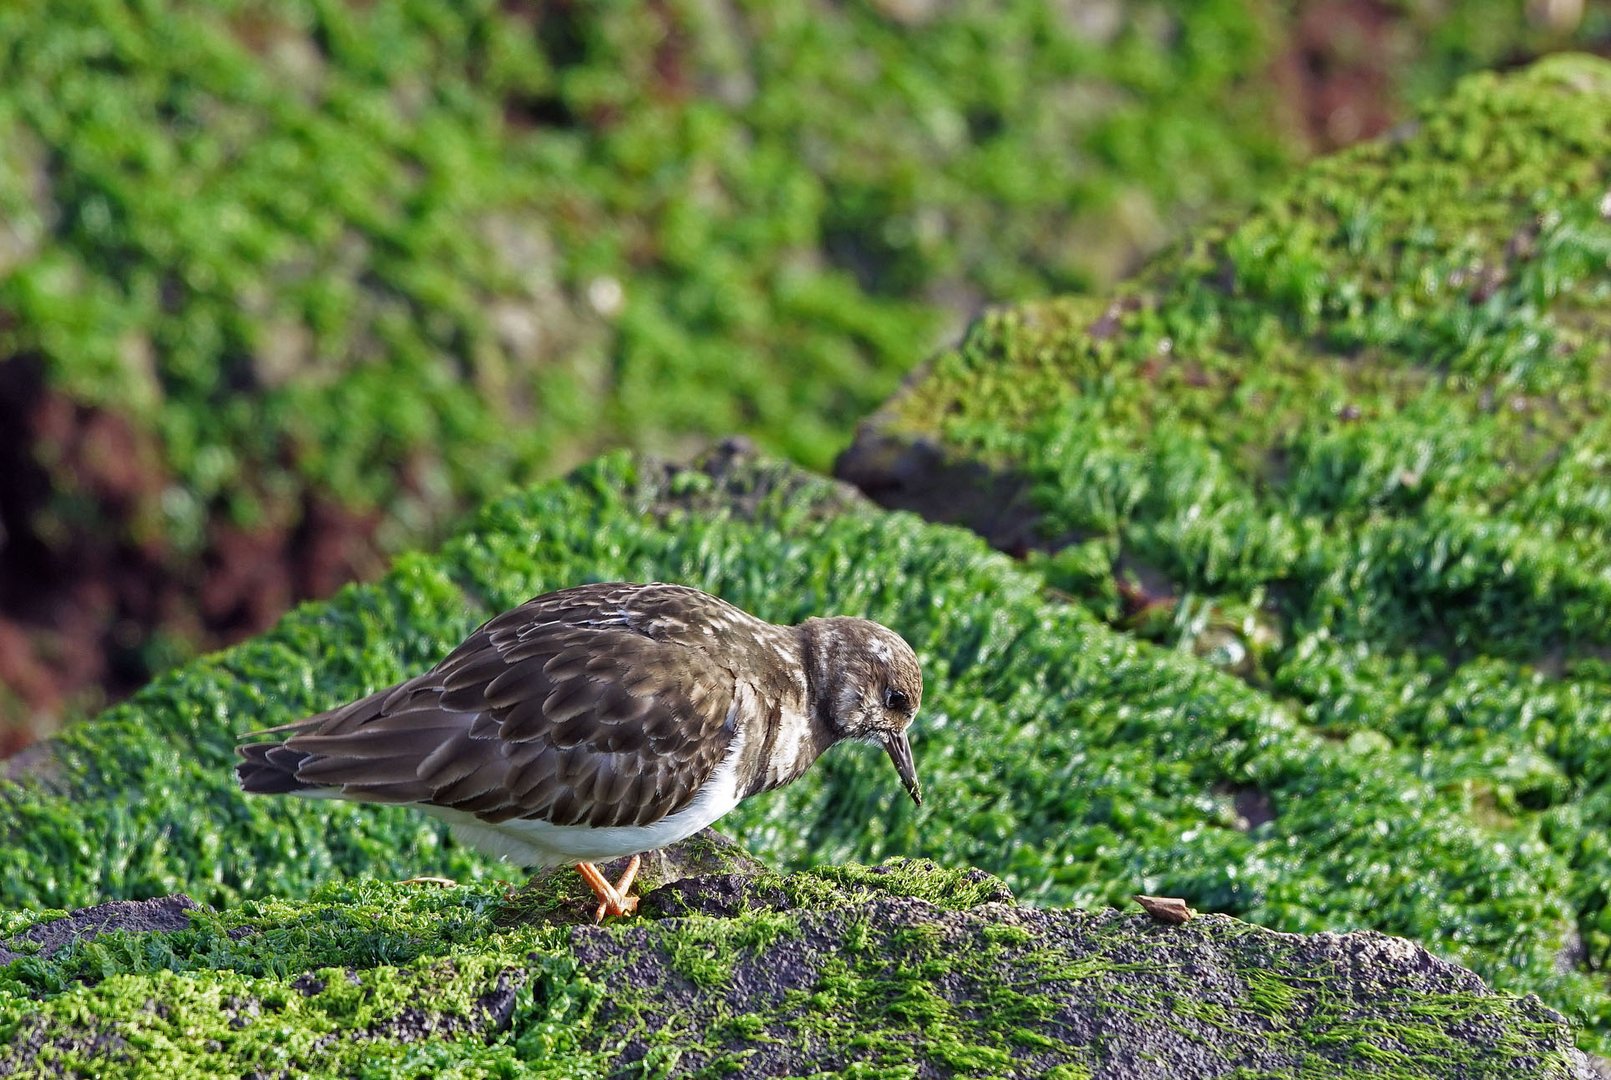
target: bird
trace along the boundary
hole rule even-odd
[[[686,839],[732,810],[740,801],[797,780],[829,747],[847,740],[870,742],[885,749],[908,796],[921,807],[922,797],[908,732],[921,703],[924,682],[915,652],[898,633],[872,620],[845,616],[808,618],[796,625],[775,625],[694,587],[666,583],[609,582],[578,585],[535,597],[486,621],[428,671],[329,711],[241,737],[236,773],[244,792],[410,805],[446,822],[459,843],[527,868],[574,864],[597,899],[594,920],[635,913],[638,898],[628,894],[644,854]],[[596,864],[632,855],[622,877],[612,884]]]

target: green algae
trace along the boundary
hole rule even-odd
[[[244,534],[294,564],[301,529],[351,543],[338,574],[364,574],[374,555],[434,541],[463,509],[618,443],[662,450],[741,430],[799,461],[824,465],[854,423],[977,304],[1110,282],[1208,208],[1263,188],[1303,152],[1288,105],[1266,75],[1301,34],[1281,7],[1125,1],[1114,17],[1084,18],[1029,0],[979,10],[941,5],[911,18],[879,5],[796,0],[764,5],[512,9],[489,1],[421,0],[379,9],[296,0],[103,2],[68,9],[33,0],[0,11],[0,217],[1,360],[13,366],[17,431],[31,425],[38,391],[102,419],[81,456],[54,436],[16,449],[50,500],[26,507],[27,529],[63,564],[102,551],[185,591]],[[1395,51],[1372,98],[1436,94],[1458,72],[1562,42],[1531,27],[1520,8],[1457,0],[1436,13],[1393,12]],[[114,657],[130,681],[191,654],[201,621],[213,632],[235,616],[189,605]],[[23,717],[29,705],[0,691],[0,717]],[[1604,40],[1605,21],[1590,12],[1579,40]]]
[[[689,944],[723,936],[698,916],[619,931],[624,948],[600,969],[619,990],[601,1007],[594,1022],[626,1037],[624,1059],[673,1063],[679,1074],[712,1076],[738,1072],[797,1075],[807,1062],[812,1075],[910,1076],[1089,1075],[1105,1067],[1116,1075],[1146,1075],[1145,1064],[1173,1075],[1225,1075],[1228,1062],[1279,1059],[1285,1066],[1267,1075],[1384,1076],[1570,1076],[1576,1064],[1558,1019],[1532,1001],[1491,995],[1468,974],[1410,955],[1383,939],[1337,945],[1273,936],[1221,917],[1163,931],[1145,919],[960,907],[941,919],[926,905],[891,899],[873,908],[829,907],[801,912],[790,939],[759,956],[734,949],[715,980],[677,961]]]
[[[325,884],[305,901],[248,901],[228,910],[189,909],[187,926],[155,933],[114,929],[115,915],[83,911],[78,936],[0,968],[0,1072],[14,1076],[363,1075],[539,1076],[801,1074],[802,1066],[840,1076],[1083,1074],[1148,1059],[1204,1070],[1205,1062],[1275,1060],[1343,1077],[1392,1076],[1571,1075],[1570,1029],[1531,999],[1490,992],[1472,975],[1389,939],[1276,935],[1220,916],[1166,929],[1142,917],[1033,911],[1012,906],[1000,881],[911,859],[782,875],[745,861],[742,872],[678,878],[684,914],[610,921],[601,927],[506,919],[511,903],[500,886],[436,886],[366,881]],[[733,877],[754,878],[747,903],[730,910]],[[526,911],[571,902],[563,885],[543,904],[522,903]],[[645,893],[650,908],[670,885]]]
[[[21,1070],[7,1075],[207,1076],[289,1072],[301,1075],[605,1075],[609,1058],[580,1048],[597,987],[578,977],[555,933],[524,930],[488,933],[493,894],[412,886],[371,884],[327,888],[305,903],[249,904],[231,912],[195,912],[190,929],[166,934],[107,934],[62,950],[47,960],[23,960],[0,970],[0,1065]],[[508,1029],[509,1037],[489,1043],[487,1029]]]
[[[249,901],[227,911],[193,910],[190,928],[166,933],[94,933],[48,955],[0,966],[0,1043],[25,1060],[23,1075],[214,1075],[283,1070],[324,1075],[416,1075],[423,1069],[451,1069],[450,1075],[497,1076],[524,1069],[552,1075],[605,1075],[616,1068],[588,1024],[603,982],[579,974],[562,926],[508,920],[501,888],[425,886],[365,881],[324,885],[305,901]],[[673,969],[700,987],[720,986],[736,951],[759,956],[795,925],[789,916],[760,908],[743,919],[697,919],[664,937]],[[873,888],[838,890],[807,886],[805,893],[841,906],[863,905],[871,895],[946,894],[959,910],[971,897],[953,892],[959,875],[906,862],[883,868],[839,867],[836,878],[873,883]],[[556,905],[573,900],[563,888],[550,899]],[[41,913],[29,922],[42,925],[58,913]],[[3,1054],[0,1067],[24,1060]]]
[[[994,312],[883,409],[870,435],[892,444],[938,443],[940,460],[985,467],[1035,521],[1040,551],[1027,560],[1061,595],[1116,629],[1240,677],[1290,728],[1203,799],[1205,820],[1240,821],[1254,845],[1214,869],[1164,875],[1165,890],[1284,929],[1321,929],[1313,914],[1390,908],[1394,930],[1428,942],[1457,936],[1458,911],[1509,909],[1496,923],[1562,943],[1554,972],[1535,967],[1510,945],[1456,954],[1503,985],[1534,987],[1585,1020],[1598,1047],[1611,1027],[1607,1004],[1607,776],[1604,761],[1611,638],[1611,517],[1605,495],[1611,367],[1604,340],[1611,315],[1611,66],[1586,57],[1558,57],[1515,75],[1474,77],[1394,139],[1356,148],[1309,167],[1239,221],[1201,231],[1107,301],[1069,298]],[[1314,877],[1279,837],[1328,856],[1329,872]],[[1497,882],[1504,864],[1531,882],[1528,901]],[[1378,855],[1437,846],[1431,887],[1427,861]],[[1232,720],[1193,709],[1192,722],[1234,731]],[[1441,899],[1400,908],[1396,898],[1431,888]],[[1188,847],[1201,847],[1238,834],[1191,831]],[[1131,802],[1120,821],[1157,810]],[[988,516],[963,514],[965,523],[990,531]]]
[[[901,800],[886,763],[859,747],[839,747],[790,788],[744,805],[728,821],[748,846],[787,868],[920,855],[950,867],[977,865],[1000,875],[1029,904],[1124,905],[1135,891],[1186,896],[1197,906],[1296,931],[1370,926],[1412,936],[1445,955],[1482,967],[1593,1020],[1607,999],[1589,972],[1562,973],[1556,960],[1571,944],[1578,898],[1604,886],[1578,860],[1595,857],[1587,816],[1571,797],[1541,813],[1526,809],[1550,774],[1516,769],[1503,784],[1479,790],[1480,758],[1468,758],[1467,784],[1445,785],[1421,748],[1340,741],[1246,684],[1181,653],[1137,643],[1069,604],[1042,596],[1041,581],[966,533],[858,505],[842,488],[774,463],[718,456],[700,478],[620,454],[490,506],[436,556],[408,556],[385,580],[296,611],[269,635],[179,670],[97,720],[71,729],[35,763],[41,777],[0,785],[0,854],[11,871],[0,882],[5,905],[50,908],[181,891],[219,907],[267,896],[304,897],[326,882],[443,873],[482,888],[501,888],[515,873],[447,842],[438,826],[405,810],[243,798],[230,777],[234,735],[340,702],[433,662],[480,618],[540,591],[585,580],[667,578],[701,585],[769,618],[791,621],[822,611],[863,613],[897,627],[917,648],[930,690],[913,738],[925,783],[941,795],[919,812]],[[862,872],[827,868],[792,879],[799,904],[876,884]],[[1273,819],[1250,826],[1238,808],[1249,792],[1274,806]],[[980,897],[993,888],[949,871],[946,891]],[[899,863],[878,873],[881,890],[908,877]]]

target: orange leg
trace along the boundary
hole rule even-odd
[[[595,921],[601,921],[605,915],[620,916],[630,915],[637,909],[638,897],[625,895],[636,875],[641,859],[634,855],[620,881],[614,886],[606,879],[596,865],[589,862],[578,863],[576,868],[600,901],[595,913]]]
[[[619,881],[615,883],[615,889],[625,899],[627,891],[633,883],[641,865],[641,856],[634,854]],[[636,902],[634,897],[633,905],[635,909]]]

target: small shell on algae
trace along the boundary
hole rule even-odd
[[[1133,897],[1154,920],[1172,924],[1180,924],[1190,920],[1196,914],[1188,905],[1184,899],[1143,895],[1138,894]]]

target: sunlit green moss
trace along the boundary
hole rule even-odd
[[[1199,854],[1160,875],[1172,890],[1273,925],[1316,930],[1343,912],[1386,912],[1394,929],[1424,940],[1471,939],[1451,926],[1503,894],[1496,930],[1560,942],[1552,970],[1532,965],[1511,942],[1460,955],[1503,984],[1533,986],[1587,1020],[1599,1041],[1611,1030],[1607,771],[1603,751],[1611,732],[1611,497],[1609,490],[1611,388],[1611,65],[1585,57],[1560,57],[1508,77],[1475,77],[1395,139],[1353,149],[1307,169],[1238,222],[1201,232],[1110,300],[1064,300],[1007,309],[988,317],[882,413],[885,439],[937,441],[954,460],[986,463],[1035,510],[1046,553],[1031,558],[1053,586],[1116,628],[1239,676],[1290,729],[1222,773],[1200,808],[1205,821],[1247,820],[1249,834],[1189,828],[1180,845]],[[1236,722],[1205,704],[1163,745],[1236,730]],[[1097,805],[1122,834],[1153,807],[1125,800]],[[1069,768],[1080,789],[1105,781],[1115,750]],[[1153,749],[1131,766],[1169,783],[1170,756]],[[1522,874],[1540,905],[1499,884],[1503,865]],[[1229,837],[1223,861],[1195,859]],[[1328,871],[1303,868],[1324,850]],[[1437,857],[1387,856],[1437,847]],[[1113,695],[1135,709],[1134,689]]]
[[[292,547],[298,526],[357,536],[351,572],[364,570],[370,546],[393,552],[436,540],[455,515],[502,491],[621,443],[662,450],[741,430],[804,463],[825,466],[857,420],[978,305],[1110,282],[1209,209],[1261,189],[1303,152],[1297,120],[1269,75],[1297,35],[1283,6],[1129,0],[1094,15],[1030,0],[985,8],[791,0],[760,5],[509,5],[477,0],[358,5],[297,0],[62,4],[23,0],[0,9],[0,220],[0,361],[39,368],[47,388],[128,423],[132,445],[101,484],[93,445],[85,467],[48,440],[28,450],[54,495],[29,521],[57,553],[112,549],[192,583],[239,529]],[[1369,104],[1440,92],[1454,73],[1563,41],[1530,25],[1519,5],[1463,0],[1391,14],[1395,54]],[[192,649],[193,620],[176,617],[115,659],[125,679],[165,668]],[[1591,9],[1580,27],[1582,41],[1604,40],[1605,21]]]
[[[1022,899],[1037,904],[1124,905],[1135,891],[1182,894],[1203,910],[1228,910],[1285,929],[1381,928],[1413,936],[1446,955],[1504,972],[1511,986],[1537,987],[1556,1003],[1586,1010],[1604,1001],[1588,975],[1561,976],[1556,961],[1573,931],[1574,896],[1587,885],[1560,844],[1545,841],[1535,814],[1494,831],[1489,805],[1472,786],[1441,784],[1418,752],[1331,739],[1251,687],[1185,655],[1140,644],[1042,592],[1040,581],[966,533],[861,506],[842,489],[783,466],[745,461],[699,480],[641,459],[618,456],[490,506],[437,555],[407,557],[387,579],[296,612],[267,637],[192,664],[53,744],[45,765],[56,780],[0,786],[0,894],[8,905],[65,906],[181,890],[212,904],[306,894],[325,881],[442,873],[476,883],[513,877],[444,840],[437,826],[405,810],[241,797],[230,774],[234,734],[325,707],[429,664],[487,613],[558,585],[601,579],[672,579],[704,586],[770,618],[792,621],[825,610],[869,615],[901,630],[918,650],[929,688],[914,743],[930,800],[914,811],[882,756],[856,745],[835,749],[796,785],[743,806],[728,821],[750,847],[789,867],[920,854],[953,868],[976,865],[1004,876]],[[1237,818],[1237,791],[1257,790],[1275,806],[1275,819],[1250,830]],[[797,889],[855,888],[863,872],[826,870]],[[944,888],[965,896],[978,889],[961,876]],[[1581,821],[1557,815],[1551,826],[1565,836]]]
[[[331,705],[430,664],[485,615],[555,586],[613,578],[686,580],[776,620],[832,611],[879,617],[914,642],[930,685],[915,742],[930,801],[921,812],[904,802],[886,761],[862,746],[838,749],[789,789],[745,805],[729,822],[749,845],[787,866],[916,855],[997,872],[1029,904],[1122,904],[1136,891],[1185,895],[1196,905],[1291,931],[1372,927],[1410,936],[1514,989],[1532,989],[1583,1022],[1594,1046],[1611,1032],[1608,789],[1603,754],[1611,670],[1604,661],[1603,530],[1591,480],[1600,458],[1594,381],[1528,384],[1535,411],[1487,405],[1473,369],[1450,375],[1449,357],[1325,351],[1331,311],[1326,290],[1313,328],[1279,296],[1241,295],[1212,258],[1226,229],[1154,271],[1100,342],[1084,336],[1101,305],[1057,304],[994,316],[899,406],[909,427],[925,417],[920,403],[971,402],[942,433],[954,449],[1023,468],[1053,529],[1091,544],[1067,576],[1017,565],[966,533],[868,509],[837,487],[780,466],[745,462],[716,478],[619,455],[491,504],[438,554],[406,556],[385,580],[294,613],[266,637],[191,665],[54,745],[33,778],[0,787],[0,901],[53,908],[182,889],[210,903],[307,894],[322,881],[444,872],[473,882],[510,875],[468,855],[407,811],[242,799],[228,776],[233,735]],[[1297,182],[1243,229],[1301,228],[1306,185],[1335,192],[1354,163],[1360,191],[1412,189],[1456,145],[1506,145],[1484,118],[1528,135],[1509,174],[1479,160],[1492,184],[1436,201],[1417,241],[1438,266],[1445,228],[1461,250],[1506,252],[1471,223],[1507,206],[1524,224],[1557,202],[1579,233],[1532,249],[1503,281],[1555,282],[1537,303],[1505,301],[1567,348],[1568,370],[1601,371],[1594,321],[1608,297],[1603,270],[1587,271],[1601,231],[1586,211],[1605,167],[1604,66],[1580,60],[1473,85],[1405,142],[1359,151]],[[1363,304],[1407,309],[1409,323],[1445,324],[1451,315],[1388,272],[1422,265],[1382,239],[1354,279]],[[1107,549],[1169,583],[1143,624],[1127,581],[1101,588],[1092,557]],[[1482,364],[1530,366],[1537,356],[1525,333]],[[1569,448],[1554,459],[1537,447],[1528,414]],[[1347,238],[1313,248],[1349,268]],[[1177,357],[1151,368],[1165,324]],[[1215,669],[1240,640],[1254,662]],[[1381,422],[1381,440],[1354,438],[1355,425]],[[1399,348],[1415,334],[1396,324],[1381,332]],[[849,938],[870,940],[846,913]],[[1135,640],[1140,625],[1166,647]]]
[[[965,1077],[1035,1072],[1072,1078],[1132,1062],[1139,1051],[1162,1061],[1269,1062],[1341,1077],[1569,1076],[1569,1028],[1532,1000],[1487,991],[1469,974],[1371,939],[1336,948],[1215,917],[1165,929],[1141,916],[1028,911],[1004,902],[1001,882],[910,860],[783,875],[748,867],[757,900],[719,917],[693,912],[673,919],[637,918],[584,928],[509,920],[500,886],[436,887],[369,882],[326,885],[304,901],[248,902],[226,911],[193,910],[188,928],[162,932],[101,931],[48,955],[31,955],[0,969],[0,1068],[16,1076],[203,1077],[282,1071],[312,1076],[570,1076],[761,1073],[909,1076],[919,1067]],[[725,890],[700,892],[697,877],[687,898],[705,903]]]

